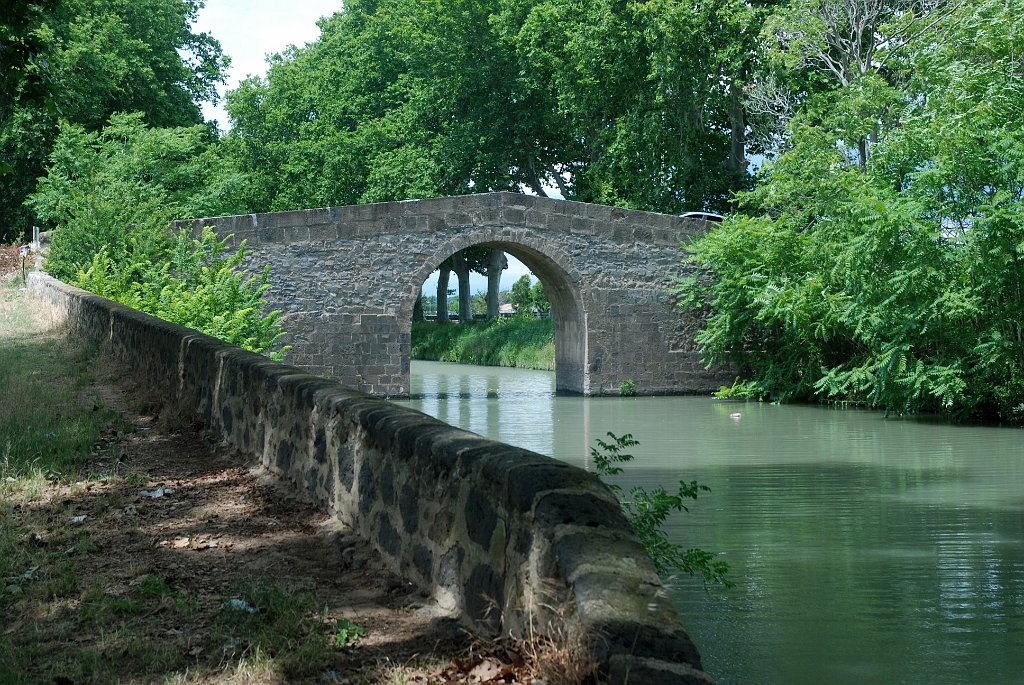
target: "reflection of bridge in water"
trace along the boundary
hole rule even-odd
[[[215,225],[218,233],[247,241],[250,266],[270,265],[272,288],[266,295],[273,308],[284,310],[290,350],[287,361],[308,371],[329,373],[347,385],[376,395],[401,396],[408,395],[411,314],[422,283],[443,261],[460,250],[478,245],[498,248],[517,257],[543,282],[555,323],[557,390],[593,395],[618,394],[620,384],[632,378],[639,394],[703,393],[731,380],[706,371],[692,341],[701,321],[675,308],[669,292],[674,278],[686,274],[689,267],[681,264],[680,242],[705,229],[701,220],[502,192],[455,197],[204,219],[178,225]]]

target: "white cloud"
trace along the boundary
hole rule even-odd
[[[265,57],[269,54],[280,52],[290,45],[302,46],[317,39],[321,33],[315,21],[342,9],[341,0],[299,0],[284,3],[279,0],[207,0],[206,7],[200,11],[193,29],[196,32],[208,32],[221,42],[224,51],[232,60],[226,86],[221,86],[218,90],[222,98],[226,91],[234,88],[249,75],[265,76],[267,66]],[[222,129],[228,127],[229,122],[222,102],[218,105],[203,103],[203,115],[208,120],[217,120]]]

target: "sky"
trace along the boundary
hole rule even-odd
[[[193,29],[198,32],[207,32],[220,41],[223,50],[231,59],[227,82],[218,89],[222,99],[219,104],[207,103],[203,104],[203,113],[206,120],[217,121],[221,129],[229,129],[229,121],[223,106],[223,96],[226,91],[235,88],[242,80],[251,75],[266,76],[266,55],[282,51],[290,45],[302,46],[319,38],[317,19],[341,9],[341,0],[293,0],[287,3],[276,0],[206,0],[206,6],[199,13]],[[502,274],[501,289],[509,289],[513,282],[530,271],[520,262],[509,255],[509,268]],[[470,288],[473,293],[486,290],[486,278],[474,272],[471,276]],[[433,294],[436,289],[436,272],[422,286],[427,294]],[[452,278],[450,287],[456,288],[456,279]]]

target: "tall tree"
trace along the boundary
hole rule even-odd
[[[856,78],[803,95],[786,127],[783,151],[767,169],[760,185],[741,199],[743,209],[694,246],[695,260],[716,277],[684,288],[695,306],[711,306],[708,324],[698,339],[708,359],[746,364],[750,376],[735,391],[764,397],[855,401],[897,412],[927,411],[1024,424],[1024,280],[1024,75],[1019,67],[1024,48],[1024,0],[980,0],[909,18],[902,13],[877,27],[880,34],[913,36],[905,45],[893,40],[879,46],[868,61],[849,60]],[[871,153],[861,155],[856,142],[878,131]],[[807,28],[805,16],[786,35]]]
[[[675,0],[640,2],[557,0],[352,0],[338,13],[322,21],[319,40],[273,57],[267,79],[252,79],[228,95],[228,108],[247,170],[257,178],[255,207],[272,210],[500,190],[524,190],[661,211],[727,206],[732,191],[747,186],[747,121],[743,100],[764,3],[724,0],[696,4]]]
[[[436,291],[436,300],[437,304],[436,315],[436,322],[440,324],[445,324],[449,323],[448,307],[448,287],[451,270],[450,261],[448,259],[440,265]]]
[[[48,161],[47,174],[27,201],[40,219],[57,228],[48,262],[48,270],[57,277],[70,282],[93,261],[95,255],[105,249],[108,257],[118,264],[130,261],[131,254],[145,255],[160,251],[152,242],[162,240],[171,219],[239,213],[243,210],[245,179],[224,155],[206,125],[171,128],[148,128],[141,113],[113,115],[101,132],[95,132],[64,122]]]
[[[554,0],[508,0],[497,20],[506,41],[515,47],[523,68],[519,78],[547,98],[541,100],[557,114],[555,130],[559,132],[557,173],[562,193],[580,199],[662,211],[725,207],[732,191],[746,186],[746,125],[738,92],[745,83],[760,10],[741,0],[717,0],[699,3],[664,0],[645,2]]]
[[[459,251],[452,258],[452,270],[456,275],[458,282],[458,305],[459,319],[460,323],[464,324],[472,322],[473,318],[472,311],[472,303],[470,289],[470,265],[467,260],[464,251]]]
[[[543,193],[543,178],[534,173],[553,164],[545,112],[528,92],[521,91],[515,75],[521,69],[512,50],[500,41],[489,20],[499,1],[352,0],[340,12],[321,21],[318,41],[273,57],[267,79],[250,79],[228,96],[228,110],[249,170],[260,177],[258,207],[271,210],[499,190],[519,190],[523,184]]]
[[[508,268],[508,261],[503,251],[492,247],[488,252],[486,274],[488,283],[486,297],[486,315],[488,319],[498,318],[499,313],[499,295],[501,272]]]
[[[877,95],[887,87],[897,87],[904,75],[898,63],[914,40],[926,36],[933,40],[942,40],[939,34],[947,25],[943,21],[962,4],[962,0],[792,0],[775,9],[765,21],[761,36],[764,46],[764,67],[748,91],[748,101],[754,111],[773,119],[768,128],[777,135],[797,110],[815,94],[853,88],[862,95],[858,103],[849,103],[856,110],[846,113],[860,121],[875,120],[866,130],[847,131],[843,146],[852,152],[851,158],[865,169],[893,102]]]
[[[0,241],[28,232],[34,217],[23,202],[41,175],[62,120],[96,131],[117,111],[141,111],[147,123],[157,126],[184,126],[202,123],[198,101],[216,98],[215,84],[220,81],[226,61],[216,40],[207,34],[194,34],[190,27],[203,3],[199,0],[45,0],[18,4],[17,11],[0,17],[0,54],[14,54],[22,66],[4,72],[5,93],[0,100],[0,159],[8,173],[0,175]]]

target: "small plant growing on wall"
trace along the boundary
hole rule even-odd
[[[636,384],[631,378],[620,384],[619,388],[620,396],[627,397],[632,397],[636,396]]]
[[[696,500],[700,492],[710,492],[710,488],[695,481],[679,481],[677,492],[670,493],[660,486],[650,491],[638,484],[625,493],[620,485],[608,481],[609,477],[617,476],[623,473],[622,464],[632,461],[634,456],[625,451],[640,444],[630,433],[618,436],[608,431],[609,442],[597,437],[597,447],[592,447],[590,453],[596,472],[620,501],[627,518],[652,560],[659,574],[663,576],[678,571],[691,575],[700,575],[705,583],[713,583],[731,587],[732,583],[726,578],[728,563],[716,558],[714,554],[699,548],[686,548],[668,540],[663,528],[665,522],[672,511],[688,511],[685,500]]]

